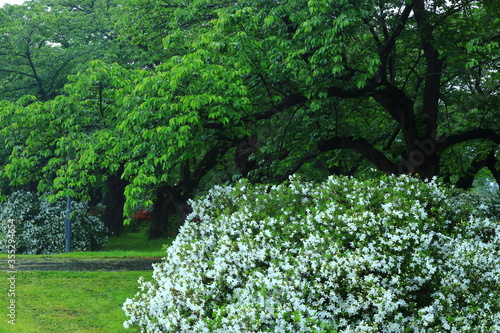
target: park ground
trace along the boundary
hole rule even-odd
[[[15,265],[13,270],[7,270],[8,259],[7,254],[0,254],[1,270],[0,291],[3,295],[0,299],[0,332],[5,333],[87,333],[132,332],[122,327],[126,317],[121,308],[126,299],[133,296],[138,289],[137,281],[141,276],[148,280],[152,275],[152,268],[144,271],[144,265],[138,270],[116,270],[80,271],[76,266],[74,270],[57,271],[53,270],[18,270]],[[104,262],[123,260],[131,263],[132,259],[157,260],[164,256],[163,246],[171,242],[171,239],[148,240],[145,231],[124,234],[119,237],[111,237],[107,244],[107,250],[99,252],[84,252],[43,256],[16,255],[16,262],[54,262],[61,263],[89,261],[96,262],[100,260]]]

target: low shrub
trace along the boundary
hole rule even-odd
[[[216,187],[205,197],[192,202],[193,212],[184,224],[162,263],[155,266],[152,281],[139,280],[139,292],[122,306],[129,319],[124,323],[124,327],[137,327],[142,332],[500,332],[500,226],[467,203],[466,196],[456,201],[454,191],[432,181],[424,182],[405,176],[398,177],[388,176],[382,179],[361,182],[354,179],[332,177],[318,185],[294,179],[280,186],[251,185],[243,181],[232,187]]]
[[[149,229],[151,220],[151,212],[146,210],[141,209],[141,210],[136,211],[132,216],[129,223],[124,227],[125,232],[132,232],[134,233],[144,231],[148,229]]]
[[[18,191],[9,196],[5,202],[0,203],[0,235],[7,232],[9,219],[14,221],[15,229],[16,253],[21,254],[45,254],[60,253],[65,251],[65,223],[66,201],[61,200],[51,203],[32,192]],[[88,214],[88,208],[87,203],[72,201],[71,206],[71,220],[72,234],[71,251],[87,251],[103,249],[107,238],[107,229],[99,218]],[[5,237],[0,237],[0,251],[4,253],[6,246]]]

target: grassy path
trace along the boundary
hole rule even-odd
[[[162,261],[161,257],[119,258],[59,258],[61,257],[53,258],[42,258],[28,257],[18,259],[16,265],[16,271],[23,271],[82,271],[147,271],[152,270],[152,265]],[[5,260],[4,265],[0,265],[0,271],[8,271],[8,265]]]

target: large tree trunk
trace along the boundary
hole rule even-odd
[[[185,220],[187,216],[191,211],[190,207],[187,203],[187,199],[183,196],[174,188],[167,186],[161,186],[156,191],[156,198],[153,204],[153,208],[151,216],[151,223],[149,233],[149,238],[152,239],[164,237],[168,235],[173,235],[177,233],[179,228]],[[172,220],[171,217],[175,217]],[[169,223],[174,221],[174,223]]]
[[[149,232],[149,239],[161,238],[166,236],[167,231],[169,218],[174,211],[173,200],[173,194],[168,186],[158,187],[155,193],[156,197],[153,204],[153,208],[151,214],[151,222]]]
[[[173,226],[173,228],[172,233],[177,234],[177,233],[179,229],[185,221],[187,217],[192,211],[191,207],[187,204],[187,199],[179,197],[180,198],[174,199],[174,205],[176,213],[176,222]]]
[[[166,185],[160,186],[156,189],[156,196],[151,217],[151,224],[149,234],[149,239],[164,237],[167,233],[176,234],[178,230],[188,215],[191,211],[191,207],[187,204],[187,200],[192,197],[195,192],[202,177],[206,175],[216,164],[219,156],[223,154],[231,147],[226,143],[225,145],[212,147],[197,163],[197,167],[192,170],[192,165],[189,161],[185,161],[180,170],[181,180],[174,187]],[[176,223],[169,224],[170,216],[176,214]]]
[[[123,232],[124,211],[125,197],[124,192],[128,182],[120,178],[120,173],[117,175],[112,175],[108,177],[106,181],[108,189],[108,192],[105,200],[106,206],[103,216],[103,221],[111,233],[119,235]]]
[[[472,188],[473,182],[477,174],[481,169],[485,167],[489,169],[498,184],[500,185],[500,171],[496,167],[498,162],[495,156],[495,149],[491,149],[488,155],[482,158],[476,158],[463,176],[456,182],[455,186],[459,188],[468,189]]]
[[[500,171],[497,167],[498,161],[496,157],[495,156],[495,150],[491,150],[486,160],[486,165],[492,174],[496,181],[499,186],[500,186]]]
[[[402,165],[409,173],[418,174],[423,179],[429,179],[440,174],[440,161],[438,153],[438,145],[442,140],[437,139],[434,134],[430,136],[423,139],[414,139],[414,150],[409,152],[403,160]],[[400,173],[406,173],[405,171]]]
[[[257,135],[245,137],[237,146],[235,153],[234,161],[237,168],[242,177],[247,177],[250,171],[254,170],[256,166],[256,161],[250,159],[251,155],[256,151]]]

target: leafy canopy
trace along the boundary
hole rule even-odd
[[[95,35],[83,29],[67,41],[77,41],[89,36],[101,41],[114,40],[110,31],[118,33],[117,40],[137,46],[124,52],[131,58],[120,64],[94,60],[70,78],[70,82],[54,100],[8,104],[3,110],[4,134],[17,132],[8,142],[12,152],[4,173],[16,184],[35,182],[40,187],[87,189],[111,174],[116,174],[129,182],[126,192],[128,214],[140,203],[151,204],[159,188],[175,189],[185,197],[194,195],[202,179],[213,170],[224,168],[243,142],[254,142],[245,156],[253,167],[247,175],[257,181],[278,182],[299,171],[310,177],[323,178],[329,173],[370,174],[369,167],[374,165],[383,173],[415,173],[424,178],[442,176],[454,182],[486,165],[499,178],[497,162],[499,137],[498,130],[498,41],[493,28],[500,24],[493,4],[470,0],[453,3],[442,1],[311,1],[182,1],[127,1],[115,30],[101,30]],[[83,19],[115,15],[113,11],[89,11],[90,2],[68,6],[61,2],[59,15],[70,20],[69,12],[81,14]],[[43,42],[41,46],[51,52],[65,49]],[[55,29],[58,41],[63,46],[65,32]],[[227,179],[239,172],[233,169],[219,178]],[[37,12],[50,17],[52,11]]]

